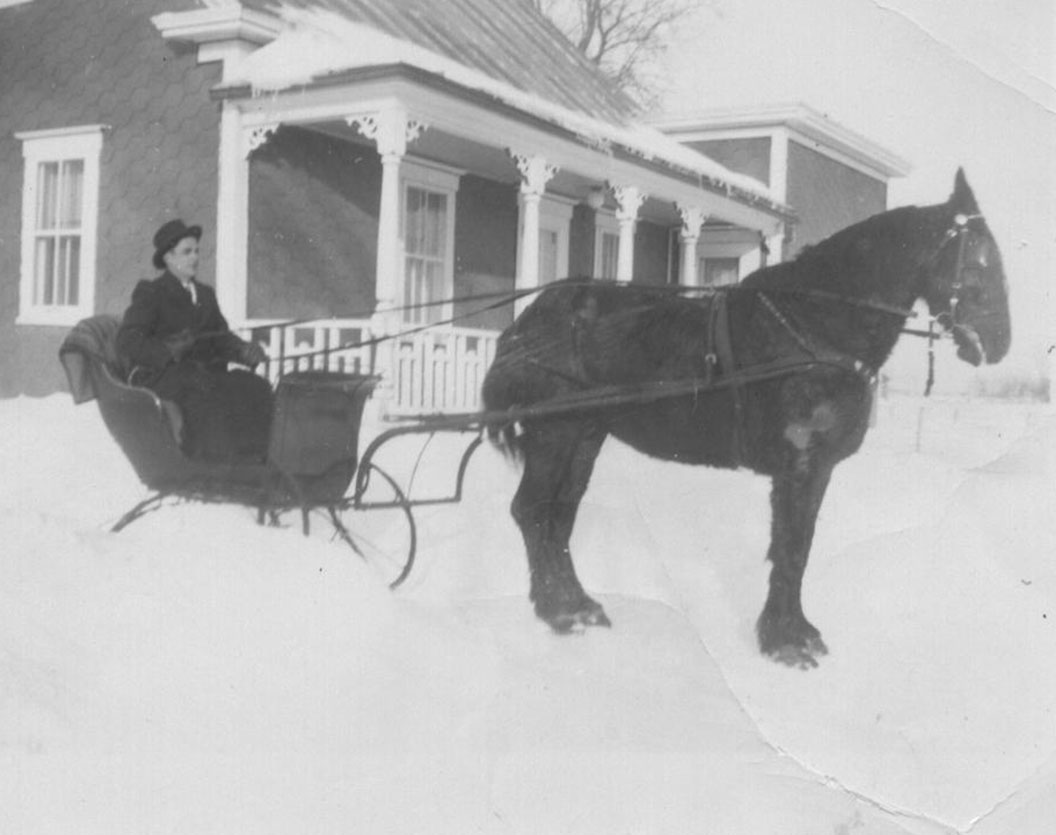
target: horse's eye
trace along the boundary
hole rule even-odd
[[[990,266],[990,262],[991,254],[989,245],[985,242],[981,242],[975,249],[973,254],[974,265],[985,270]]]

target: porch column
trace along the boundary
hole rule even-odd
[[[678,209],[682,222],[680,237],[681,251],[680,283],[684,286],[698,286],[697,249],[702,227],[707,217],[706,213],[701,207],[679,205]]]
[[[375,294],[376,300],[375,317],[391,311],[396,307],[400,283],[399,258],[401,247],[399,235],[399,177],[402,152],[381,152],[382,174],[380,194],[376,265],[376,283]]]
[[[617,274],[617,280],[629,281],[633,278],[634,260],[634,237],[638,213],[646,195],[635,186],[615,186],[612,190],[617,203],[616,215],[619,232]]]
[[[769,249],[769,253],[767,259],[767,264],[775,264],[783,261],[786,242],[786,231],[783,223],[776,233],[768,237],[764,237]]]
[[[277,124],[245,125],[236,102],[224,101],[221,111],[219,134],[217,211],[215,235],[216,245],[216,263],[215,284],[219,304],[227,319],[237,328],[248,318],[248,245],[249,181],[250,155],[278,128]]]
[[[392,332],[399,326],[396,311],[402,297],[402,271],[401,267],[402,245],[400,234],[400,168],[408,143],[416,139],[423,127],[421,123],[409,119],[406,112],[398,107],[376,113],[346,117],[346,122],[375,143],[382,163],[377,242],[374,326],[383,332]]]
[[[539,255],[540,205],[547,183],[558,170],[541,156],[512,154],[521,176],[521,181],[519,193],[520,229],[515,286],[517,291],[539,287]],[[533,294],[529,294],[515,301],[515,314],[519,314],[533,299]]]

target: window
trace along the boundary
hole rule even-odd
[[[709,257],[700,259],[699,266],[701,283],[705,286],[721,286],[738,283],[739,277],[740,259],[735,257]]]
[[[595,216],[595,243],[594,274],[596,278],[611,279],[617,278],[618,274],[619,235],[617,222],[614,215],[597,212]]]
[[[24,159],[19,324],[69,325],[94,312],[96,239],[99,189],[99,162],[102,144],[102,125],[19,133],[15,136],[22,141]]]
[[[539,283],[544,284],[569,276],[569,229],[574,205],[550,196],[543,196],[540,206],[539,253]]]
[[[410,324],[426,324],[440,321],[451,316],[451,304],[443,301],[451,298],[453,292],[454,200],[459,177],[450,171],[430,168],[413,162],[404,162],[402,169],[403,181],[403,237],[404,269],[403,321]]]

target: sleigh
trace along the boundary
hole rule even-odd
[[[105,424],[149,494],[111,525],[116,533],[150,512],[172,502],[231,503],[254,509],[259,524],[280,525],[284,514],[299,513],[303,534],[310,535],[312,518],[321,517],[329,523],[332,533],[378,570],[391,587],[399,586],[411,572],[417,548],[417,535],[412,506],[396,481],[373,461],[361,462],[358,457],[359,436],[365,406],[379,380],[378,376],[310,371],[287,374],[275,388],[275,413],[266,456],[258,460],[209,461],[188,457],[179,444],[182,417],[176,404],[159,398],[152,390],[123,382],[129,377],[114,347],[120,321],[114,316],[100,315],[79,322],[65,339],[59,353],[75,404],[96,400]]]

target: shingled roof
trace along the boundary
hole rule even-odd
[[[353,22],[363,24],[457,62],[521,90],[596,119],[619,125],[627,124],[635,118],[635,106],[629,98],[613,85],[527,0],[257,0],[252,5],[281,14],[287,10],[325,10]]]

